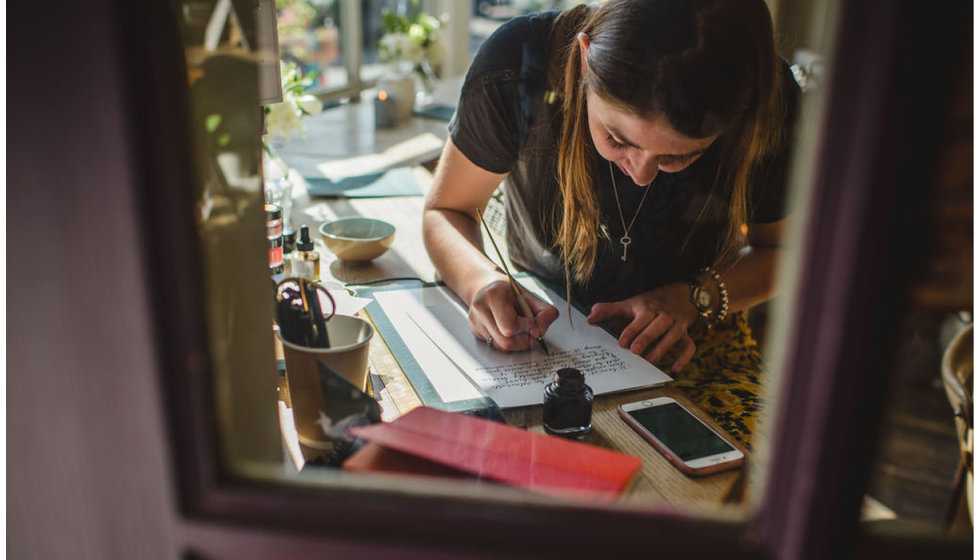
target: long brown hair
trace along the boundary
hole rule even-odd
[[[729,200],[725,231],[719,250],[712,263],[717,267],[733,262],[743,245],[741,226],[750,220],[747,194],[752,168],[781,141],[783,110],[770,13],[762,0],[611,0],[599,8],[576,8],[563,13],[554,28],[561,31],[566,46],[564,72],[556,75],[555,91],[562,93],[563,122],[558,157],[558,175],[562,204],[556,207],[556,246],[564,263],[567,282],[586,283],[595,266],[601,229],[598,197],[594,186],[597,152],[590,136],[585,99],[590,90],[606,101],[643,118],[663,116],[677,132],[692,138],[704,138],[718,134],[721,164],[710,195]],[[590,37],[586,70],[583,76],[580,46],[574,36],[581,31]],[[706,214],[706,202],[685,241],[685,246]]]

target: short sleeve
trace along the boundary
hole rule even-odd
[[[455,146],[474,164],[492,173],[508,173],[516,162],[519,148],[516,121],[516,88],[513,73],[508,70],[493,70],[472,78],[468,76],[462,90],[458,107],[449,125],[449,134]]]
[[[455,146],[472,162],[482,168],[495,173],[509,173],[514,166],[527,132],[527,123],[533,108],[527,98],[533,93],[527,84],[543,79],[541,50],[551,19],[537,17],[517,17],[505,23],[482,44],[464,80],[458,107],[449,125],[449,134]]]

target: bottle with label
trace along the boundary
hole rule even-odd
[[[267,238],[269,245],[269,263],[270,273],[274,275],[283,273],[284,269],[283,254],[282,219],[282,211],[280,207],[276,205],[266,203],[264,206],[266,217]]]
[[[310,237],[309,229],[307,225],[302,225],[299,234],[299,238],[296,243],[296,250],[291,252],[290,271],[291,276],[304,278],[315,281],[319,281],[320,275],[320,257],[319,252],[315,249],[313,241]]]
[[[292,275],[291,266],[291,262],[293,258],[293,253],[296,248],[296,243],[297,233],[295,229],[289,228],[284,228],[282,235],[283,245],[283,255],[284,273],[287,277]]]
[[[593,391],[584,381],[584,375],[580,370],[573,368],[561,368],[554,375],[554,379],[544,389],[543,425],[547,433],[578,439],[583,437],[591,430],[591,419],[593,400]]]

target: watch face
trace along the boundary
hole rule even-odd
[[[695,295],[697,307],[701,309],[708,309],[712,307],[712,296],[710,292],[703,287],[699,287]]]

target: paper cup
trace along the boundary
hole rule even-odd
[[[289,392],[295,426],[306,458],[332,451],[332,440],[324,433],[322,417],[330,418],[330,414],[325,408],[317,361],[321,361],[363,392],[367,386],[369,346],[374,331],[370,323],[356,317],[335,315],[327,323],[327,330],[331,348],[316,348],[301,346],[288,342],[278,335],[282,344]]]

